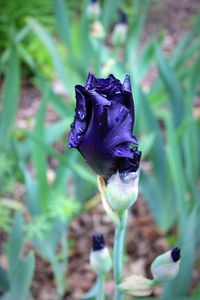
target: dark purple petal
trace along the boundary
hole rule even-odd
[[[123,157],[132,158],[132,153],[130,149],[130,144],[135,142],[135,138],[131,135],[132,129],[132,120],[131,116],[129,112],[125,107],[118,103],[109,102],[102,96],[101,96],[95,92],[93,100],[95,100],[95,104],[89,126],[85,133],[83,141],[80,143],[79,148],[81,152],[87,160],[88,164],[95,166],[95,170],[98,174],[102,173],[102,160],[104,159],[106,162],[105,166],[104,177],[109,177],[112,173],[114,168],[113,163],[114,162],[111,158],[117,159]]]
[[[176,262],[180,260],[181,256],[181,249],[179,247],[175,247],[173,250],[172,248],[171,255],[173,262]]]
[[[89,90],[94,90],[100,93],[101,94],[108,96],[110,96],[116,93],[117,92],[121,91],[122,87],[122,85],[119,80],[114,77],[111,73],[107,79],[97,78],[95,78],[93,74],[89,73],[85,86],[86,89]]]
[[[76,105],[75,118],[71,128],[71,131],[69,137],[69,146],[72,147],[77,147],[82,139],[83,135],[85,132],[87,124],[87,119],[86,98],[83,93],[84,91],[82,86],[78,85],[75,87],[76,101]]]
[[[141,158],[141,151],[138,151],[137,147],[133,147],[135,148],[131,149],[132,154],[132,158],[130,158],[124,157],[119,163],[119,171],[120,173],[129,172],[136,172],[138,170]]]
[[[132,135],[134,124],[134,108],[131,88],[130,77],[126,76],[123,84],[112,75],[105,79],[97,78],[93,75],[89,73],[85,86],[76,85],[76,110],[74,122],[69,137],[69,145],[78,149],[91,167],[95,170],[97,174],[101,175],[106,179],[118,170],[121,172],[128,171],[136,171],[139,166],[141,153],[130,145],[138,145],[137,139]]]
[[[85,87],[87,90],[92,89],[93,89],[93,88],[95,85],[96,80],[93,74],[89,73],[88,76],[87,81],[86,79]]]
[[[132,126],[134,127],[135,114],[134,109],[134,103],[133,99],[132,90],[130,79],[130,77],[131,76],[127,75],[126,76],[123,83],[123,97],[124,101],[123,104],[129,109],[131,114],[132,114],[133,119],[133,123]]]
[[[128,75],[126,75],[123,83],[123,88],[124,92],[132,93],[131,83],[130,80],[130,76]]]

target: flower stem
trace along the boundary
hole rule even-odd
[[[104,300],[105,298],[105,275],[106,274],[102,273],[98,275],[98,286],[96,300]]]
[[[123,262],[124,246],[126,230],[127,220],[127,211],[125,211],[122,215],[120,219],[120,225],[115,227],[114,247],[114,273],[115,287],[115,291],[114,300],[122,300],[123,298],[123,293],[117,290],[117,285],[122,281],[123,273]]]

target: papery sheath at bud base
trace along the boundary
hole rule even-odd
[[[148,296],[152,293],[154,284],[153,280],[150,280],[141,276],[137,275],[133,275],[123,280],[125,281],[118,285],[118,290],[128,295],[136,296],[137,297],[144,296]]]
[[[99,234],[95,234],[94,236],[93,234],[92,241],[93,242],[92,249],[90,255],[90,263],[92,267],[93,270],[98,274],[107,273],[111,268],[112,263],[109,251],[105,244],[104,240],[103,235]]]
[[[180,248],[176,247],[177,248],[172,249],[161,255],[156,258],[153,262],[151,266],[151,270],[154,280],[161,283],[166,282],[175,278],[178,273],[179,269],[181,255],[181,251]]]

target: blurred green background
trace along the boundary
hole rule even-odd
[[[0,0],[0,89],[1,93],[0,104],[0,250],[0,299],[9,300],[38,299],[78,299],[69,288],[67,274],[69,252],[74,246],[68,235],[71,222],[83,213],[91,214],[90,207],[91,200],[97,194],[96,177],[76,150],[67,150],[66,146],[68,133],[73,120],[75,104],[74,84],[84,84],[89,70],[99,77],[105,77],[112,73],[122,81],[126,74],[131,75],[136,111],[136,124],[135,133],[140,143],[143,156],[140,184],[141,196],[152,215],[157,228],[162,233],[169,248],[177,244],[182,248],[182,258],[180,272],[176,279],[157,293],[172,299],[187,297],[200,297],[200,162],[199,158],[200,148],[200,18],[198,1],[178,1],[140,0],[76,1],[54,0],[6,0]],[[49,263],[53,272],[53,277],[49,284],[55,284],[55,298],[38,296],[33,293],[39,260]],[[121,11],[127,14],[127,21],[119,23]],[[89,254],[89,248],[84,251]]]

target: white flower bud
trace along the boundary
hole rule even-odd
[[[121,213],[132,206],[135,202],[137,200],[138,194],[139,170],[139,169],[135,172],[125,173],[121,173],[121,174],[118,172],[111,176],[108,180],[106,188],[106,194],[107,200],[108,202],[115,212],[120,213]]]
[[[180,248],[177,247],[157,257],[153,262],[151,266],[151,270],[154,280],[158,282],[166,282],[175,278],[179,270],[180,260]]]
[[[112,264],[110,254],[108,249],[105,245],[103,236],[101,235],[94,235],[93,238],[93,248],[90,254],[90,263],[95,273],[96,272],[98,274],[107,273],[111,268]]]
[[[89,19],[94,21],[95,20],[100,16],[101,10],[100,6],[99,1],[95,0],[97,1],[92,0],[88,5],[87,10],[87,15]]]
[[[115,25],[112,36],[112,42],[114,46],[120,46],[124,45],[126,40],[128,31],[128,27],[126,23],[119,23]]]

